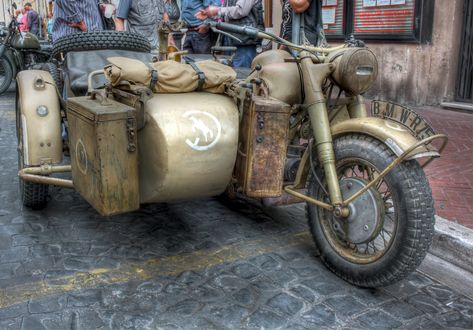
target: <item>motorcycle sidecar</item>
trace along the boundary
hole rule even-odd
[[[152,60],[150,54],[121,51],[98,51],[92,52],[69,52],[66,57],[65,92],[68,96],[66,102],[58,102],[53,80],[48,72],[36,70],[24,72],[18,78],[19,91],[18,98],[20,161],[21,176],[26,179],[23,188],[31,195],[52,184],[73,187],[102,215],[111,215],[139,209],[140,204],[213,196],[223,192],[231,180],[237,152],[239,118],[237,107],[233,99],[225,95],[202,92],[178,93],[150,93],[149,89],[127,91],[117,88],[95,91],[86,97],[88,73],[105,66],[111,54],[137,58],[144,62]],[[63,145],[64,127],[67,127],[67,140],[70,151],[70,165],[62,165],[61,171],[72,170],[72,181],[46,176],[54,173],[63,160],[61,152]],[[104,82],[101,76],[90,79],[93,85],[98,87]],[[43,202],[42,196],[48,192],[43,190],[41,196],[33,196],[32,202]],[[46,109],[44,116],[38,113],[42,107]],[[65,124],[61,128],[61,119]]]

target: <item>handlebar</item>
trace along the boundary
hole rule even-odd
[[[213,26],[219,30],[230,33],[243,34],[254,38],[258,38],[259,29],[253,28],[254,27],[240,26],[236,25],[222,22],[211,22],[209,26]]]
[[[211,21],[208,24],[215,32],[220,33],[228,34],[229,33],[241,34],[246,35],[253,38],[262,39],[266,39],[284,45],[289,48],[301,51],[306,51],[313,54],[317,58],[321,55],[327,54],[334,51],[345,47],[345,45],[334,47],[329,48],[321,47],[317,47],[310,45],[300,45],[292,43],[269,32],[265,31],[261,31],[253,27],[244,26],[240,26],[228,23]]]

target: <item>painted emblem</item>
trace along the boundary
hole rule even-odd
[[[185,143],[191,148],[197,151],[204,151],[208,150],[214,146],[219,140],[221,136],[221,124],[217,118],[213,115],[209,113],[204,111],[193,110],[185,112],[182,116],[192,122],[192,137],[187,136]]]
[[[87,174],[88,167],[87,162],[87,154],[82,139],[79,138],[76,143],[75,150],[75,157],[78,168],[84,175]]]

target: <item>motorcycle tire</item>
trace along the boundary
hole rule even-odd
[[[357,286],[374,288],[389,285],[404,278],[422,262],[432,241],[434,230],[434,211],[431,190],[424,173],[417,161],[409,160],[398,165],[377,184],[352,202],[349,206],[351,214],[348,219],[336,218],[331,211],[318,208],[312,204],[307,204],[307,214],[312,235],[323,262],[331,271],[348,282]],[[337,138],[334,143],[337,170],[343,196],[355,185],[360,189],[392,162],[397,156],[384,144],[368,136],[354,134]],[[311,196],[328,201],[326,190],[321,185],[326,185],[322,169],[315,165],[313,170],[318,176],[318,182],[312,174],[308,184],[308,191]],[[369,228],[377,228],[368,235],[362,233]],[[361,228],[350,232],[350,228]]]
[[[9,62],[6,58],[2,57],[0,60],[0,94],[2,94],[6,92],[10,86],[13,78],[13,70],[10,63]]]
[[[49,197],[49,186],[47,185],[24,181],[19,177],[19,191],[20,199],[23,205],[27,207],[37,210],[45,208],[47,204]],[[18,144],[18,170],[28,167],[24,163],[23,150],[24,150],[23,145],[24,141],[23,140],[22,126],[21,115],[21,108],[19,104],[19,97],[17,91],[16,100],[16,125]]]
[[[150,52],[151,48],[149,41],[144,36],[128,32],[118,31],[95,31],[89,32],[77,33],[66,35],[58,39],[53,43],[52,56],[59,59],[61,54],[65,55],[67,52],[76,51],[103,50],[109,49],[128,50],[142,52]]]
[[[62,95],[63,85],[63,80],[61,79],[61,75],[58,68],[56,64],[49,62],[43,64],[41,69],[50,73],[54,81],[59,92],[59,95]]]

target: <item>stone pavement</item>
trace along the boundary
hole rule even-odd
[[[441,157],[430,164],[426,169],[426,173],[429,179],[435,201],[436,214],[444,218],[456,222],[473,230],[473,113],[466,113],[434,107],[418,107],[415,110],[425,117],[439,133],[446,133],[449,137],[449,143]]]
[[[303,206],[263,209],[252,203],[241,201],[224,204],[215,199],[145,206],[141,211],[109,218],[100,217],[76,192],[53,187],[49,206],[41,211],[31,211],[20,206],[17,193],[15,128],[12,94],[0,98],[0,329],[320,329],[386,329],[391,328],[414,329],[472,329],[473,301],[461,292],[457,292],[423,273],[416,272],[402,282],[377,290],[360,289],[346,283],[327,270],[321,263],[308,233]]]

